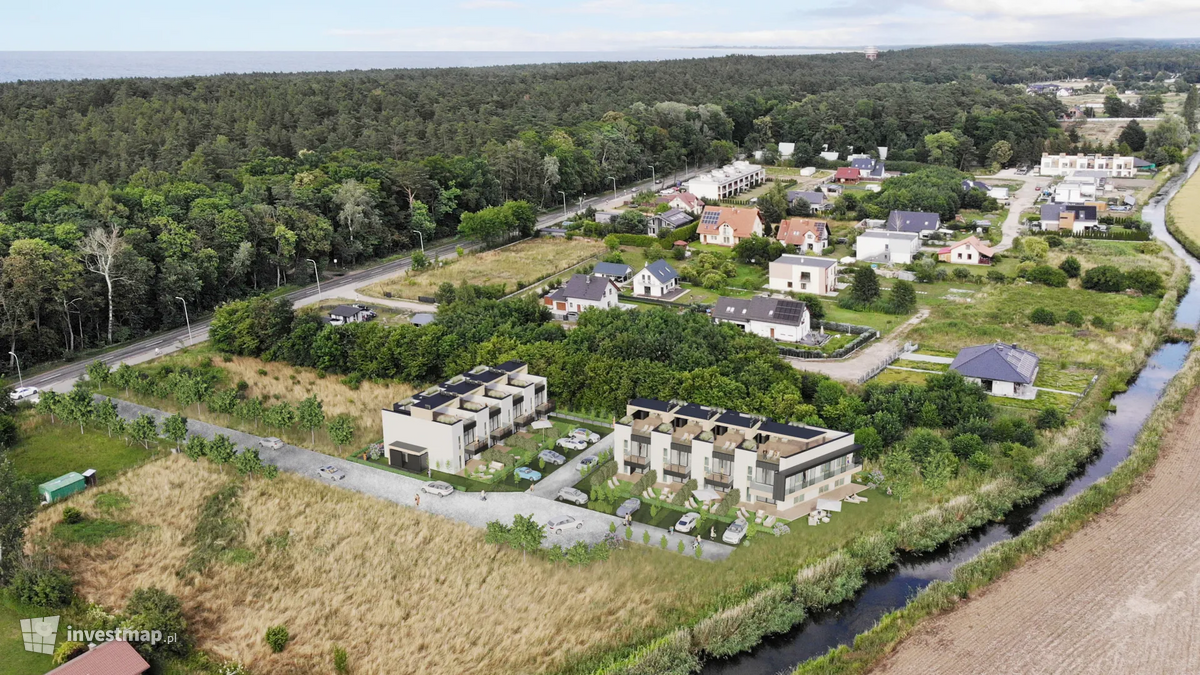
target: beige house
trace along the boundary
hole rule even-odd
[[[839,500],[866,488],[851,482],[852,475],[862,467],[854,434],[815,427],[777,422],[764,417],[677,401],[667,402],[641,398],[628,401],[626,415],[614,426],[614,459],[621,474],[639,475],[653,468],[662,483],[680,483],[694,479],[699,487],[724,493],[737,488],[747,509],[764,508],[785,519],[799,518],[815,510],[818,499]]]
[[[994,250],[980,241],[976,236],[973,235],[938,250],[939,261],[958,264],[990,265],[994,256]]]
[[[547,398],[547,378],[528,373],[527,363],[513,360],[494,367],[480,366],[382,410],[385,455],[390,466],[419,474],[434,469],[453,473],[463,469],[466,463],[493,444],[553,409]]]
[[[802,218],[787,218],[780,223],[776,236],[777,240],[786,245],[792,245],[799,251],[821,254],[830,245],[831,234],[828,222],[823,220]]]
[[[697,230],[701,243],[732,247],[743,239],[763,235],[763,224],[758,209],[733,207],[705,206]]]
[[[820,295],[835,295],[837,291],[836,279],[838,272],[837,261],[833,259],[798,255],[783,255],[769,264],[769,278],[768,287],[773,290],[812,293]]]

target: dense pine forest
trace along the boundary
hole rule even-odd
[[[1010,162],[1034,162],[1044,149],[1071,147],[1056,120],[1063,106],[1052,97],[1027,95],[1022,83],[1061,77],[1111,77],[1134,84],[1177,72],[1189,82],[1200,80],[1200,55],[1187,50],[950,47],[887,52],[875,63],[853,54],[447,69],[0,84],[0,334],[29,364],[182,324],[181,296],[195,314],[232,299],[310,279],[305,260],[359,262],[412,246],[417,229],[427,238],[455,233],[462,214],[518,199],[548,207],[567,196],[599,193],[633,180],[711,162],[783,141],[795,142],[801,160],[829,148],[890,146],[892,159],[970,167],[987,163],[993,146],[1004,140],[1012,150]],[[954,133],[955,155],[932,158],[924,137],[941,132]]]

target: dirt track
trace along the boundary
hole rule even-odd
[[[1200,673],[1200,392],[1194,390],[1152,473],[1127,500],[1041,558],[1009,574],[978,598],[929,623],[904,643],[874,672],[890,674],[907,673]]]

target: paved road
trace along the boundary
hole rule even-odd
[[[263,460],[286,471],[322,482],[331,482],[318,477],[319,467],[334,465],[346,475],[345,479],[330,484],[411,507],[415,506],[415,496],[421,494],[420,509],[483,529],[489,521],[511,522],[516,514],[532,515],[542,525],[556,516],[572,516],[584,523],[582,528],[566,530],[560,535],[549,532],[544,544],[548,548],[556,544],[567,546],[581,540],[593,544],[600,542],[609,532],[609,523],[615,523],[622,538],[624,530],[620,519],[573,505],[544,498],[529,492],[506,492],[488,493],[486,501],[481,500],[478,493],[458,492],[443,498],[419,492],[424,482],[410,477],[290,445],[274,450],[260,446],[261,437],[195,420],[188,420],[189,435],[199,435],[209,439],[218,434],[224,434],[240,447],[257,447]],[[131,420],[142,414],[150,414],[161,422],[169,415],[160,410],[115,399],[122,418]],[[703,559],[718,560],[728,556],[733,548],[716,542],[704,541],[702,548]],[[635,523],[633,541],[640,544],[644,530],[649,530],[655,546],[667,530]],[[669,550],[675,551],[679,541],[685,541],[689,555],[691,538],[676,534],[668,535]],[[553,475],[578,476],[574,467],[565,466]]]
[[[1010,203],[1008,215],[1002,226],[1002,241],[993,248],[997,251],[1002,251],[1011,248],[1013,241],[1020,233],[1022,211],[1033,206],[1039,192],[1037,185],[1048,183],[1050,179],[1029,175],[1017,175],[1013,169],[1002,171],[999,175],[978,177],[978,180],[985,181],[989,179],[1014,180],[1025,181],[1019,190],[1010,194]]]
[[[611,450],[613,446],[613,434],[609,433],[578,456],[568,461],[560,468],[537,483],[531,488],[531,492],[537,496],[548,499],[554,499],[561,488],[571,486],[578,482],[580,474],[578,468],[584,458],[598,455],[603,450]]]

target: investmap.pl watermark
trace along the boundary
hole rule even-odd
[[[158,630],[138,630],[126,628],[118,628],[107,630],[91,630],[75,629],[71,626],[66,626],[66,641],[92,645],[105,642],[118,641],[136,642],[152,645],[162,643],[171,644],[177,642],[177,636],[173,633],[166,634]],[[47,617],[21,620],[21,631],[26,651],[53,655],[59,622],[59,616]]]

